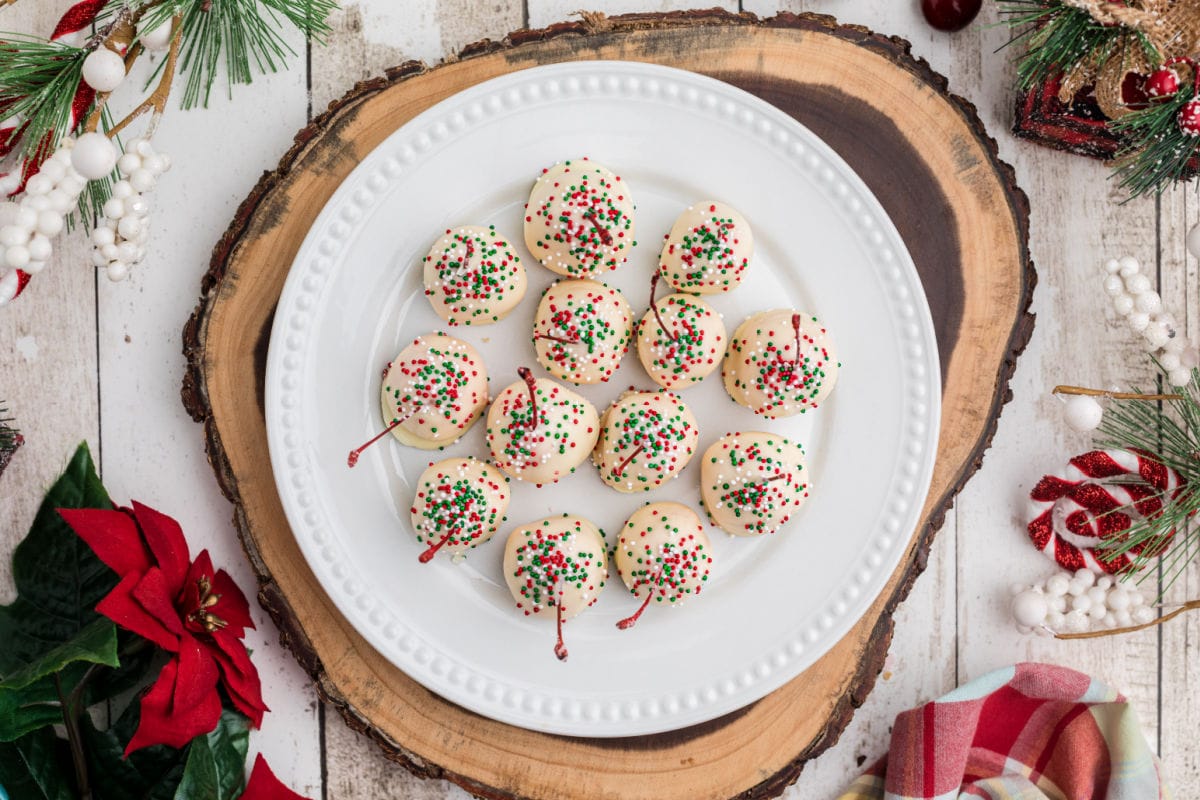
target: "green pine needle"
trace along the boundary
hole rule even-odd
[[[179,15],[182,27],[180,71],[188,77],[180,103],[184,109],[207,105],[220,72],[224,70],[230,90],[234,84],[249,84],[255,75],[277,72],[295,52],[281,35],[283,24],[287,22],[320,43],[329,32],[328,16],[337,6],[336,0],[166,0],[146,12],[142,23],[151,30]]]
[[[1158,54],[1143,33],[1100,24],[1086,11],[1058,0],[1001,0],[1000,13],[1006,17],[1006,22],[1016,33],[1005,46],[1020,44],[1025,49],[1017,64],[1018,84],[1021,90],[1026,91],[1085,62],[1103,63],[1123,45],[1127,35],[1131,35],[1151,64],[1158,64]]]
[[[1184,399],[1167,401],[1112,400],[1106,409],[1095,445],[1102,448],[1145,451],[1155,460],[1178,473],[1185,488],[1174,497],[1155,491],[1151,496],[1163,503],[1161,513],[1143,517],[1132,503],[1109,512],[1125,514],[1131,518],[1130,528],[1102,542],[1101,549],[1109,559],[1127,553],[1132,561],[1131,572],[1140,571],[1161,554],[1162,589],[1163,594],[1181,576],[1197,554],[1200,543],[1200,528],[1189,527],[1189,519],[1200,510],[1200,372],[1193,370],[1190,385],[1177,389]],[[1149,488],[1149,484],[1138,478],[1112,482]],[[1171,531],[1176,531],[1173,538],[1167,538]]]
[[[81,79],[82,63],[88,52],[84,49],[13,33],[0,33],[0,107],[4,117],[19,116],[27,121],[16,133],[21,136],[19,152],[23,159],[43,157],[52,152],[69,128],[72,102]]]
[[[8,412],[4,405],[0,403],[0,454],[10,453],[16,449],[16,441],[19,431],[11,425],[13,419],[7,416]]]
[[[1187,134],[1178,125],[1179,110],[1194,97],[1188,80],[1184,80],[1179,91],[1175,95],[1153,101],[1147,108],[1134,112],[1111,123],[1110,128],[1122,137],[1122,146],[1118,153],[1118,166],[1115,173],[1122,187],[1129,191],[1131,199],[1151,191],[1159,195],[1174,182],[1190,178],[1195,171],[1191,165],[1196,155],[1200,137]]]

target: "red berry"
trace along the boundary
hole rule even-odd
[[[1145,83],[1144,88],[1146,95],[1151,98],[1164,98],[1172,96],[1178,91],[1180,84],[1179,76],[1171,68],[1160,68],[1151,74]]]
[[[1192,136],[1200,136],[1200,99],[1192,99],[1185,104],[1180,110],[1177,117],[1177,122],[1181,131],[1187,135]]]
[[[980,10],[982,0],[922,0],[921,9],[926,21],[934,28],[945,31],[956,31],[962,29],[974,19]]]

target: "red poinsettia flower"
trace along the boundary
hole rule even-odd
[[[192,562],[182,530],[174,519],[134,501],[132,510],[59,509],[62,518],[120,578],[119,583],[95,608],[118,625],[145,638],[174,655],[141,701],[140,724],[125,753],[155,744],[183,747],[194,737],[214,730],[221,712],[221,701],[216,689],[219,682],[236,708],[260,726],[266,707],[262,700],[260,679],[242,641],[246,627],[254,627],[245,596],[224,570],[215,570],[205,549]]]
[[[295,792],[280,782],[268,765],[262,755],[258,753],[249,780],[238,800],[309,800]]]

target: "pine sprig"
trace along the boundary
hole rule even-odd
[[[1156,491],[1151,496],[1163,504],[1160,513],[1143,516],[1133,504],[1114,509],[1111,513],[1124,513],[1132,520],[1129,528],[1104,541],[1103,550],[1110,557],[1128,553],[1132,561],[1131,571],[1141,571],[1154,557],[1162,556],[1163,592],[1185,571],[1200,542],[1200,528],[1189,529],[1188,520],[1200,509],[1200,374],[1194,369],[1188,387],[1179,387],[1183,399],[1163,401],[1126,400],[1112,401],[1106,410],[1095,444],[1099,447],[1147,452],[1156,461],[1178,473],[1183,482],[1183,490],[1171,495]],[[1144,481],[1126,479],[1123,483],[1149,487]]]
[[[179,14],[183,40],[179,70],[188,76],[180,105],[185,109],[207,105],[214,86],[223,68],[231,92],[233,84],[250,84],[256,74],[276,73],[295,52],[282,35],[280,30],[285,21],[319,42],[331,31],[326,18],[336,7],[336,0],[164,0],[146,10],[143,23],[149,30],[166,23]]]
[[[19,431],[12,424],[14,420],[8,416],[7,408],[2,404],[0,404],[0,459],[14,451],[18,445],[18,441]]]
[[[1121,186],[1129,191],[1131,199],[1150,191],[1160,194],[1174,182],[1190,178],[1195,170],[1195,160],[1200,137],[1188,134],[1181,129],[1179,123],[1180,110],[1194,97],[1188,80],[1184,82],[1177,94],[1153,101],[1147,108],[1133,112],[1109,124],[1111,129],[1122,136],[1122,145],[1118,153],[1118,166],[1115,172]]]
[[[13,134],[21,138],[19,151],[23,158],[37,159],[51,152],[70,127],[71,106],[81,78],[82,64],[88,52],[84,49],[13,33],[0,33],[0,109],[5,117],[21,117],[26,123]]]
[[[1017,70],[1019,89],[1026,91],[1085,62],[1100,64],[1112,57],[1129,36],[1138,44],[1151,64],[1157,64],[1160,56],[1142,32],[1101,24],[1085,10],[1058,0],[1002,0],[999,12],[1006,18],[1005,22],[1016,32],[1005,46],[1022,45],[1025,51],[1018,61]]]

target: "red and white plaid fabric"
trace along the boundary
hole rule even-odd
[[[844,791],[838,800],[962,800],[969,797],[996,800],[1152,800],[1172,797],[1131,707],[1119,693],[1079,672],[1053,665],[1024,663],[993,672],[935,701],[897,716],[889,753]]]

